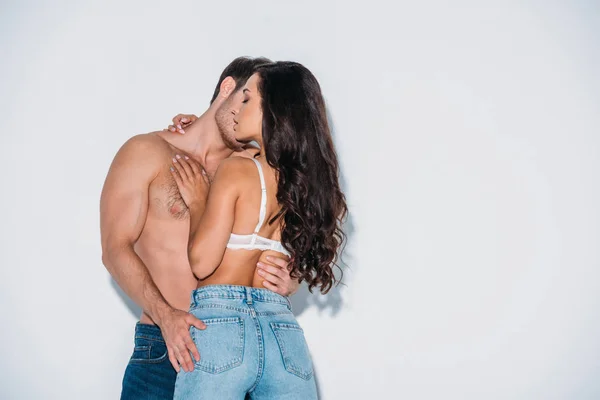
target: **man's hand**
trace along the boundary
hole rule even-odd
[[[186,133],[184,129],[190,125],[199,118],[193,114],[179,114],[172,119],[173,125],[169,125],[169,126],[166,130],[173,132],[177,132],[182,134]]]
[[[163,314],[158,322],[168,350],[169,359],[175,370],[179,372],[179,364],[185,372],[194,371],[194,363],[189,355],[191,351],[196,361],[200,361],[200,355],[191,337],[189,329],[193,326],[201,330],[206,329],[206,325],[190,313],[175,309],[170,309]]]
[[[270,256],[265,257],[269,263],[258,262],[257,267],[257,274],[265,279],[263,282],[264,287],[274,292],[284,296],[290,296],[297,292],[300,285],[299,282],[291,277],[288,268],[289,261],[278,257]]]

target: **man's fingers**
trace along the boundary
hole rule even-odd
[[[171,363],[176,372],[179,372],[180,369],[179,364],[172,348],[169,347],[168,350],[168,356]]]
[[[200,355],[195,344],[191,338],[192,337],[188,336],[184,338],[184,340],[185,344],[189,352],[191,352],[195,360],[198,361],[200,360]]]
[[[287,260],[279,257],[273,256],[267,256],[266,258],[269,262],[287,270],[288,266],[290,261]]]
[[[191,314],[190,313],[188,319],[187,323],[197,328],[198,329],[202,330],[206,329],[206,326],[203,321],[195,317]]]
[[[264,279],[270,283],[279,287],[280,285],[284,283],[284,281],[280,278],[272,274],[271,274],[264,272],[258,271],[259,276],[260,276]]]
[[[262,282],[264,287],[270,290],[275,293],[280,294],[283,294],[281,293],[280,293],[280,289],[276,286],[265,280],[265,281]]]
[[[278,277],[283,280],[287,275],[289,275],[288,271],[284,269],[281,267],[268,265],[258,261],[257,265],[259,268],[259,273],[261,270]]]
[[[283,279],[275,275],[260,269],[257,272],[257,274],[274,285],[280,286],[284,281]]]
[[[182,356],[181,352],[177,346],[176,346],[173,348],[177,361],[181,367],[186,372],[188,372],[188,370],[187,366],[184,361],[183,354]]]
[[[184,366],[184,370],[187,372],[193,371],[194,369],[194,364],[191,359],[190,354],[185,344],[182,344],[180,349],[179,352],[181,354],[182,362],[182,366]]]

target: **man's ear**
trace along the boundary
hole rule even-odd
[[[222,82],[220,86],[220,88],[219,95],[224,98],[228,98],[234,91],[236,86],[236,82],[235,81],[231,76],[227,76]]]

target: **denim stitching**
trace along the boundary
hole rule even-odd
[[[277,312],[273,311],[265,311],[263,312],[257,312],[256,314],[259,316],[268,316],[287,315],[294,315],[289,313],[291,312],[289,311],[281,311]]]
[[[243,312],[244,313],[249,314],[249,311],[245,309],[230,306],[211,304],[207,304],[203,305],[198,305],[190,309],[189,312],[191,313],[194,311],[204,309],[225,309],[233,311]]]
[[[162,362],[167,358],[168,354],[168,349],[163,355],[157,358],[149,359],[131,358],[129,362],[131,363],[138,364],[157,364]],[[150,351],[151,346],[148,346],[148,356],[150,356]]]
[[[203,300],[215,298],[226,299],[237,299],[242,300],[246,298],[245,293],[228,293],[225,291],[213,291],[205,293],[192,294],[192,306],[198,305],[197,303]],[[285,297],[283,300],[278,298],[274,298],[270,296],[260,293],[253,293],[252,299],[255,301],[278,304],[287,305],[291,310],[291,304],[289,298]]]
[[[165,343],[164,340],[156,337],[150,337],[142,335],[135,335],[135,339],[143,339],[151,341],[153,341],[161,343]]]
[[[298,325],[297,324],[283,323],[271,323],[273,327],[279,329],[296,330],[301,332],[304,333],[302,328]]]
[[[254,307],[252,307],[253,313],[251,311],[251,316],[255,324],[256,331],[258,344],[258,367],[257,376],[255,381],[248,391],[249,394],[254,391],[258,385],[262,377],[264,369],[264,349],[262,329],[256,313]],[[251,307],[250,305],[247,307]]]
[[[198,368],[206,372],[214,374],[218,374],[227,370],[238,366],[242,364],[244,351],[244,321],[238,317],[233,317],[229,318],[217,318],[202,320],[206,325],[217,324],[224,324],[228,323],[237,324],[239,331],[239,340],[238,344],[241,354],[234,358],[224,365],[216,366],[212,364],[202,364],[203,360],[202,358],[195,363]]]
[[[224,318],[211,318],[203,320],[206,324],[216,324],[235,323],[240,322],[241,319],[238,317],[226,317]]]
[[[305,380],[309,380],[313,376],[313,371],[307,372],[301,370],[295,366],[293,361],[288,357],[283,338],[280,335],[279,330],[291,330],[301,332],[303,335],[303,330],[298,325],[282,323],[270,323],[272,329],[275,335],[281,351],[284,363],[285,369],[289,372]]]

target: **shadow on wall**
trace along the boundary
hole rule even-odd
[[[112,286],[119,296],[124,304],[134,317],[135,319],[139,319],[142,313],[142,309],[132,300],[127,296],[113,278],[109,278],[111,286]]]
[[[344,303],[342,295],[343,287],[346,286],[344,282],[344,278],[349,270],[355,272],[356,268],[350,268],[349,261],[351,258],[346,249],[343,249],[338,262],[340,268],[343,272],[342,281],[331,289],[326,295],[321,295],[317,288],[313,289],[313,293],[309,292],[307,283],[303,283],[296,294],[290,298],[292,305],[294,316],[300,316],[306,310],[311,307],[316,307],[321,312],[327,312],[334,317],[340,312],[343,307]],[[346,243],[350,243],[354,230],[350,215],[349,215],[343,226],[344,231],[347,236]],[[336,274],[336,277],[340,277],[339,269]]]
[[[342,289],[345,285],[343,280],[338,286],[334,286],[327,295],[320,295],[317,288],[310,293],[306,284],[302,285],[296,294],[291,297],[291,301],[294,314],[297,316],[301,315],[305,310],[312,306],[316,307],[321,312],[325,311],[329,312],[331,316],[335,316],[340,312],[343,307],[344,303],[342,296]],[[343,230],[346,235],[346,240],[339,255],[338,265],[344,274],[350,270],[355,272],[355,268],[350,268],[351,255],[348,252],[355,230],[352,214],[349,212],[343,225]],[[339,178],[342,192],[348,197],[348,184],[340,164]],[[328,120],[334,143],[335,145],[336,131],[330,114],[328,111]],[[340,277],[340,272],[338,269],[336,277]]]

